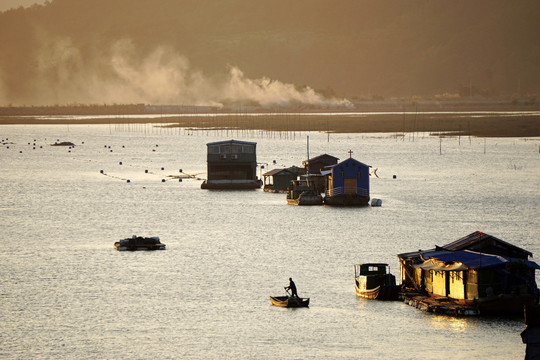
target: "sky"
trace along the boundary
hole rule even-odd
[[[0,11],[5,11],[11,8],[18,8],[19,6],[28,7],[34,4],[35,3],[42,4],[47,0],[0,0]]]

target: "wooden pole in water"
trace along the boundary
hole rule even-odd
[[[309,172],[309,157],[310,159],[309,154],[309,136],[307,136],[307,153],[308,169],[308,174]]]

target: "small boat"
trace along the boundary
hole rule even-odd
[[[309,305],[310,298],[299,298],[287,296],[280,296],[274,297],[270,296],[270,300],[272,304],[272,305],[282,307],[308,307]]]
[[[356,296],[369,299],[386,300],[397,300],[401,287],[396,285],[395,276],[390,273],[388,264],[378,263],[355,264],[355,280]]]
[[[143,237],[134,235],[130,238],[126,238],[114,243],[115,248],[119,251],[124,251],[147,250],[164,250],[166,246],[165,244],[161,243],[159,237]]]
[[[287,191],[287,203],[290,205],[323,205],[323,199],[319,192],[311,185],[309,181],[305,180],[292,180]]]

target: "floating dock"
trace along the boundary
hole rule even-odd
[[[415,291],[406,291],[401,292],[398,297],[407,304],[423,311],[444,315],[459,316],[476,316],[481,314],[478,307],[473,304],[467,303],[449,298],[445,297],[434,297],[421,294]]]

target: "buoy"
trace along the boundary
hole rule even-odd
[[[381,199],[373,198],[371,204],[372,207],[380,207],[382,205],[382,201]]]
[[[393,179],[396,179],[398,177],[395,175],[393,175]]]

